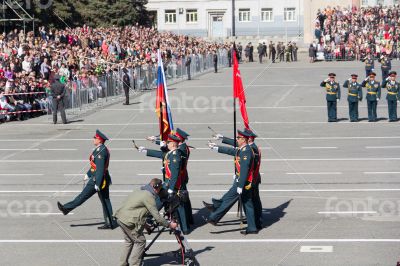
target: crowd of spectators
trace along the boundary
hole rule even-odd
[[[33,31],[25,34],[23,30],[14,30],[0,36],[0,119],[5,118],[1,113],[8,112],[7,119],[26,119],[47,112],[51,97],[50,88],[54,75],[60,75],[62,82],[79,81],[84,82],[96,80],[98,76],[106,74],[119,69],[153,66],[157,65],[157,48],[161,50],[163,61],[166,66],[172,62],[178,63],[188,56],[198,56],[211,54],[218,49],[227,48],[224,44],[207,42],[200,38],[178,35],[168,32],[159,32],[155,29],[136,25],[122,27],[100,28],[92,28],[85,25],[77,28],[69,28],[62,30],[40,27],[38,36],[34,36]]]
[[[351,9],[336,7],[328,7],[323,10],[318,11],[315,21],[315,35],[316,41],[310,45],[309,55],[312,62],[312,49],[314,52],[314,59],[318,52],[323,52],[325,60],[360,60],[365,57],[367,53],[372,53],[375,57],[379,58],[382,53],[386,53],[392,58],[400,59],[400,43],[398,40],[398,36],[400,24],[400,6],[385,7],[379,6],[362,8],[358,9],[354,7]]]

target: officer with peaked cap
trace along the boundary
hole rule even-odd
[[[389,122],[394,122],[398,120],[397,113],[397,102],[400,98],[400,84],[396,80],[397,73],[395,71],[391,71],[390,73],[389,71],[389,77],[384,80],[382,86],[382,88],[386,88],[387,90],[387,95],[386,97],[388,105],[388,110]]]
[[[104,144],[108,139],[100,130],[96,130],[96,134],[93,138],[93,141],[95,148],[89,158],[90,162],[90,168],[85,176],[84,181],[88,180],[87,184],[81,193],[73,200],[63,205],[59,202],[57,203],[60,211],[66,216],[71,211],[82,204],[97,192],[102,205],[105,224],[97,229],[113,229],[115,225],[114,220],[112,217],[112,208],[109,196],[109,187],[111,184],[111,177],[108,170],[109,165],[110,155],[108,148]]]
[[[350,121],[353,122],[358,122],[359,118],[358,107],[358,102],[362,100],[362,89],[361,84],[357,82],[357,79],[358,75],[356,74],[351,74],[351,78],[345,81],[343,85],[343,87],[348,89],[348,95],[349,113]]]
[[[383,80],[387,78],[390,70],[391,70],[392,66],[391,65],[391,60],[384,51],[382,54],[382,58],[378,61],[381,63],[382,79]]]
[[[254,153],[254,157],[253,180],[252,184],[253,190],[253,196],[252,196],[255,213],[255,218],[256,226],[258,230],[262,229],[262,205],[259,194],[259,185],[261,182],[260,168],[261,164],[261,151],[257,145],[255,144],[254,140],[257,136],[252,130],[248,129],[243,130],[250,135],[248,142]],[[216,199],[212,198],[212,204],[207,203],[203,201],[204,206],[210,210],[217,209],[221,204],[223,199]],[[235,147],[235,140],[231,138],[226,137],[221,134],[217,134],[213,137],[216,139],[221,139],[223,144],[227,144]]]
[[[339,101],[341,96],[339,83],[335,81],[336,74],[334,73],[328,73],[328,78],[321,82],[320,86],[325,88],[326,90],[326,96],[328,115],[328,122],[337,122],[337,101]]]
[[[252,181],[253,183],[254,153],[251,147],[249,146],[248,141],[251,135],[247,130],[242,131],[238,130],[238,134],[237,138],[238,148],[235,148],[223,146],[218,146],[214,143],[209,143],[209,147],[213,150],[235,157],[235,175],[233,184],[231,188],[222,198],[222,202],[220,206],[212,211],[207,221],[209,223],[215,225],[224,216],[240,197],[241,197],[247,220],[247,228],[245,231],[241,231],[241,234],[247,235],[248,234],[257,234],[258,232],[255,217],[255,212],[252,198],[253,192]]]
[[[381,95],[381,86],[379,81],[375,80],[376,74],[377,73],[371,72],[367,78],[361,83],[361,87],[366,88],[366,96],[368,112],[368,121],[371,122],[376,122],[377,120],[377,104],[380,99]]]

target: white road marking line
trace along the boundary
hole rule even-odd
[[[326,253],[333,252],[333,246],[301,246],[300,251],[300,252],[307,253]]]
[[[16,149],[12,148],[10,149],[2,148],[4,149],[0,149],[0,151],[38,151],[41,149],[22,149],[14,148]]]
[[[136,174],[139,176],[161,176],[164,174],[160,173],[156,173],[158,174]]]
[[[27,174],[11,173],[7,174],[5,173],[1,173],[0,176],[42,176],[45,174]]]
[[[337,147],[332,147],[334,146],[330,147],[301,147],[301,149],[337,149]]]
[[[367,175],[372,174],[400,174],[400,172],[362,172]]]
[[[278,101],[276,101],[273,107],[277,107],[281,102],[285,100],[285,99],[298,85],[299,84],[294,84],[291,89],[287,90],[285,94],[283,95],[282,96]]]
[[[359,140],[380,139],[400,139],[400,136],[362,136],[358,137],[352,136],[345,136],[341,137],[258,137],[257,140]],[[64,139],[61,138],[57,139],[53,139],[49,140],[45,139],[0,139],[0,142],[29,142],[42,140],[42,141],[46,140],[49,142],[56,141],[60,142],[61,141],[67,141],[65,142],[73,141],[71,142],[80,141],[89,141],[92,139],[82,138],[76,138]],[[110,141],[131,141],[131,138],[111,138]],[[206,138],[192,138],[189,140],[201,141],[211,139],[208,137]],[[143,141],[146,139],[135,139],[138,140]]]
[[[52,149],[41,149],[44,151],[76,151],[79,149],[71,148],[60,148],[56,149],[58,148],[54,148]]]
[[[260,189],[259,192],[272,192],[270,193],[277,192],[391,192],[400,191],[400,188],[379,188],[361,189],[354,188],[352,189]],[[80,190],[66,190],[62,191],[54,190],[0,190],[0,194],[23,193],[78,193],[83,192]],[[217,192],[225,192],[229,189],[213,189],[199,190],[193,189],[188,192],[198,193]],[[111,190],[112,193],[128,193],[132,192],[132,190]]]
[[[318,214],[375,214],[378,212],[374,211],[331,211],[333,212],[327,211],[320,211],[322,212],[318,212]]]
[[[399,149],[400,147],[400,146],[367,146],[364,148],[369,149]]]
[[[44,216],[59,215],[63,215],[63,213],[19,213],[19,215],[28,216]],[[75,213],[68,213],[68,215],[72,215]]]
[[[134,150],[133,146],[132,148],[109,148],[110,151],[130,151]]]
[[[300,162],[309,161],[399,161],[400,157],[385,158],[380,157],[376,158],[370,157],[372,158],[294,158],[266,159],[262,159],[263,162],[284,162],[291,161],[296,162],[296,161]],[[87,162],[87,160],[83,160],[64,159],[66,160],[58,159],[51,159],[47,160],[43,159],[34,159],[26,160],[23,159],[19,160],[0,160],[0,163],[45,163],[49,162],[68,163],[78,163]],[[149,159],[115,159],[111,161],[114,163],[131,163],[138,162],[143,163],[158,162],[161,160]],[[233,160],[227,159],[191,159],[190,161],[191,163],[198,162],[230,162]]]
[[[233,175],[232,171],[231,173],[208,173],[209,176],[220,176]],[[259,173],[263,175],[265,173]]]
[[[78,173],[80,174],[62,174],[65,176],[83,176],[86,174],[82,173]]]
[[[330,242],[335,243],[400,243],[400,239],[188,239],[188,242],[195,243],[296,243],[300,242],[305,243],[319,242],[330,243]],[[37,240],[33,239],[29,240],[10,240],[2,239],[0,243],[14,243],[12,244],[21,243],[83,243],[122,243],[125,241],[121,239],[91,239],[93,240],[85,239],[66,240],[62,239],[49,239]],[[157,240],[157,243],[176,243],[176,239],[172,239],[170,240]],[[146,242],[151,242],[151,239],[147,239]]]
[[[304,173],[300,172],[296,173],[297,172],[288,172],[285,174],[290,175],[340,175],[343,173],[341,172],[302,172]]]

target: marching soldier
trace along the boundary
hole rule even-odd
[[[223,146],[218,146],[214,143],[209,143],[210,148],[219,152],[230,155],[235,157],[235,170],[236,168],[233,184],[231,188],[222,198],[222,202],[220,206],[212,212],[207,220],[208,223],[215,225],[222,218],[238,199],[239,196],[241,198],[247,219],[247,229],[240,233],[245,235],[250,234],[257,234],[258,232],[255,219],[255,212],[252,198],[253,192],[252,181],[253,183],[254,153],[248,142],[250,135],[248,132],[238,130],[237,142],[239,147],[235,149],[235,148]]]
[[[375,80],[376,73],[372,72],[371,72],[367,78],[362,82],[361,86],[367,90],[366,92],[366,96],[368,112],[368,121],[371,122],[376,122],[377,120],[377,103],[379,100],[381,96],[381,89],[380,82]]]
[[[104,144],[108,139],[103,133],[96,129],[96,134],[93,141],[94,145],[96,146],[90,157],[90,168],[85,176],[84,181],[89,180],[87,184],[83,190],[74,200],[63,205],[59,202],[57,202],[59,210],[66,216],[71,211],[82,204],[97,192],[102,204],[105,224],[97,229],[114,229],[115,224],[112,215],[112,208],[109,196],[109,186],[112,184],[110,175],[108,170],[110,155],[109,151]]]
[[[386,98],[388,103],[388,110],[389,122],[394,122],[398,120],[397,113],[397,102],[400,98],[400,86],[399,82],[396,81],[396,77],[397,73],[395,71],[391,71],[388,78],[387,78],[383,81],[382,88],[386,88],[387,90],[387,94]]]
[[[142,146],[138,148],[139,152],[145,152],[147,156],[159,158],[163,159],[163,169],[164,187],[168,190],[168,194],[177,193],[181,190],[186,190],[185,177],[185,158],[180,149],[178,149],[178,144],[181,140],[178,136],[169,134],[167,142],[167,149],[164,147],[161,148],[161,151],[147,149]],[[186,217],[190,217],[186,213],[185,206],[181,204],[178,208],[178,214],[181,227],[184,234],[190,234],[190,230],[189,225]],[[163,143],[159,144],[163,145]]]
[[[391,69],[391,59],[389,58],[388,57],[386,53],[382,53],[382,58],[380,59],[382,75],[382,80],[385,80],[388,76],[388,74]]]
[[[358,108],[358,101],[362,101],[362,89],[361,84],[357,82],[357,79],[358,75],[356,74],[352,74],[350,79],[346,80],[343,85],[344,88],[348,88],[348,93],[349,113],[350,121],[353,122],[358,122],[359,117]]]
[[[372,57],[371,53],[368,53],[366,58],[362,59],[361,62],[362,60],[365,64],[366,77],[368,77],[371,72],[374,71],[374,59]]]
[[[261,162],[261,151],[255,143],[254,140],[257,136],[254,132],[249,129],[245,129],[245,133],[249,133],[250,137],[248,142],[254,153],[254,159],[253,180],[252,184],[253,188],[253,194],[252,196],[255,213],[255,220],[257,229],[260,230],[262,229],[262,205],[259,194],[259,185],[261,182],[260,168]],[[235,145],[235,140],[224,136],[220,134],[214,136],[215,139],[222,139],[222,144],[227,144],[233,146]],[[203,201],[203,204],[209,209],[215,209],[219,207],[222,202],[222,199],[218,200],[212,198],[213,204],[208,204]]]
[[[329,73],[328,76],[329,78],[321,82],[320,87],[325,87],[326,91],[326,96],[328,115],[328,122],[337,122],[337,101],[339,101],[341,96],[340,91],[340,85],[335,80],[336,74],[334,73]]]

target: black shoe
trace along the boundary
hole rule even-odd
[[[58,209],[65,215],[67,215],[69,212],[69,210],[65,209],[63,205],[59,202],[57,202]]]
[[[190,231],[182,231],[184,235],[189,235],[190,233]]]
[[[244,230],[239,232],[243,235],[254,234],[258,234],[258,231],[250,231]]]
[[[129,103],[123,103],[123,105],[129,105]]]
[[[207,203],[203,201],[203,205],[211,212],[213,212],[215,209],[213,205],[214,204]]]
[[[104,224],[104,225],[97,228],[100,230],[101,230],[112,229],[110,230],[114,229],[113,226],[112,226],[108,224]]]
[[[205,222],[214,226],[218,225],[217,224],[217,222],[213,220],[206,218],[205,217]]]

